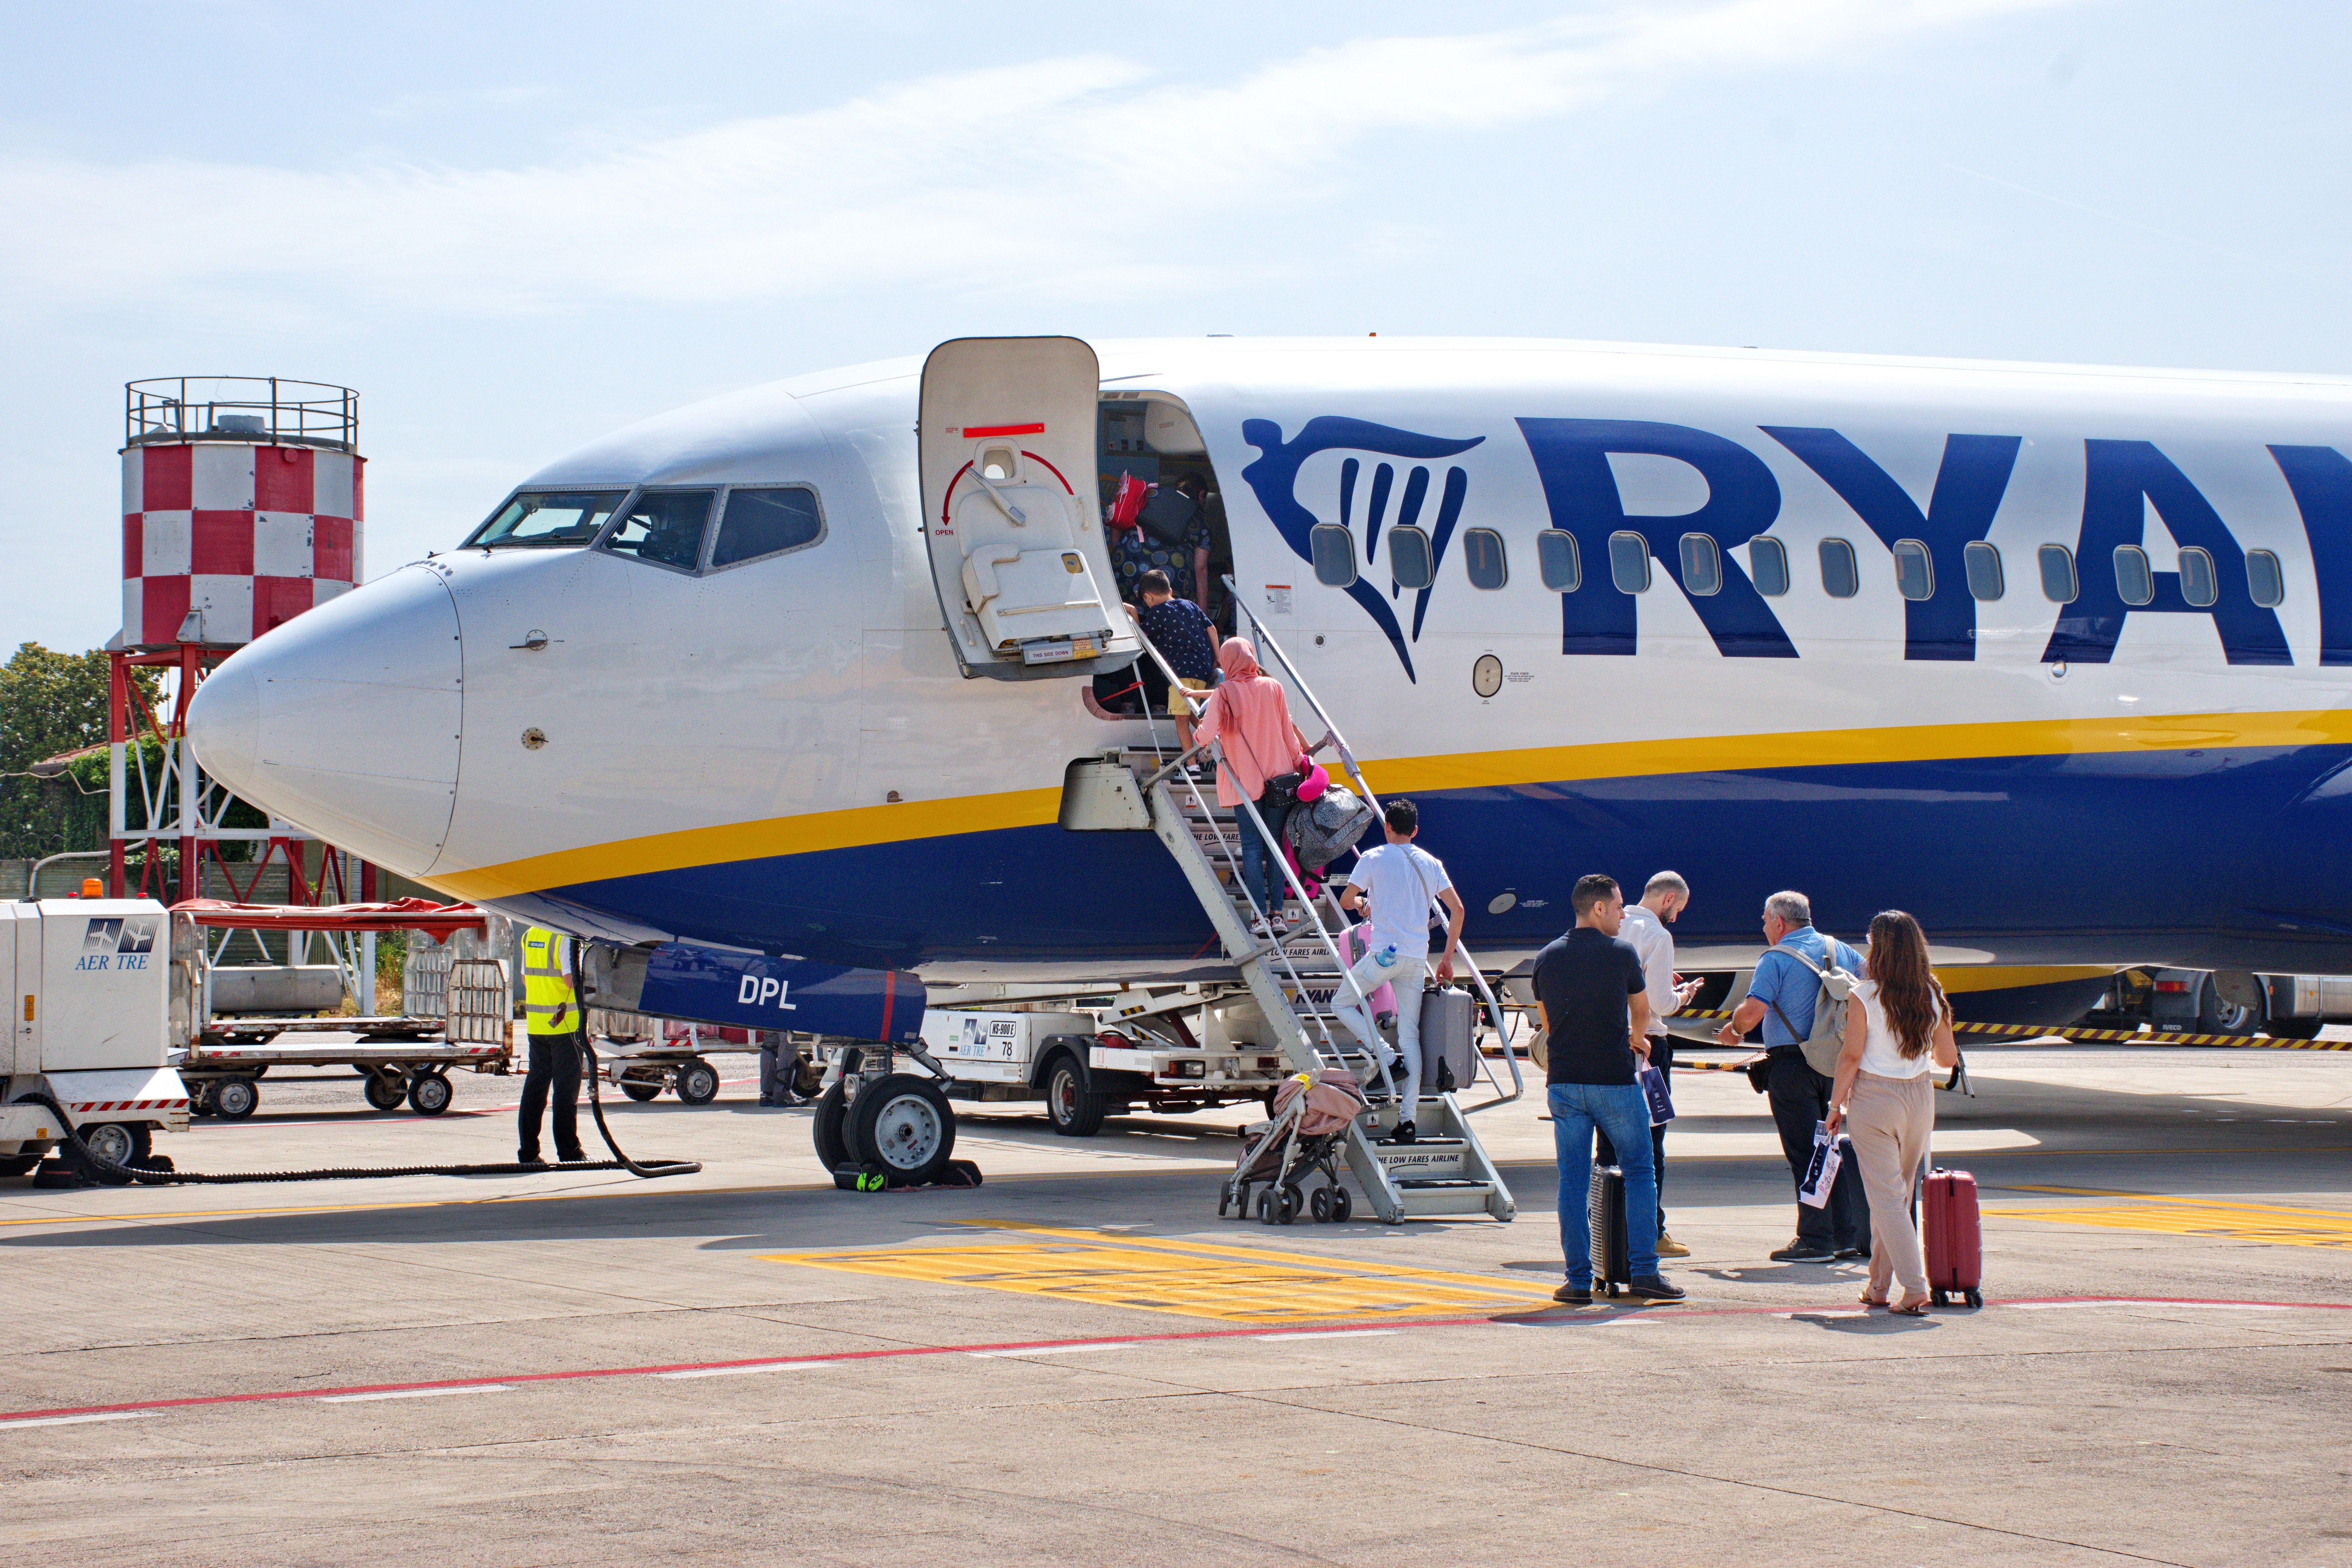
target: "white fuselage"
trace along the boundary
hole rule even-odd
[[[1204,441],[1238,596],[1279,643],[1384,795],[1412,795],[1465,899],[1481,956],[1522,958],[1567,924],[1567,888],[1592,869],[1634,883],[1670,864],[1694,883],[1685,961],[1753,953],[1756,906],[1781,886],[1810,891],[1822,923],[1849,931],[1880,907],[1912,908],[1946,956],[2019,962],[2175,962],[2287,970],[2352,968],[2352,926],[2336,894],[2352,836],[2352,383],[2338,380],[1516,342],[1209,341],[1104,345],[1101,389],[1184,407]],[[675,570],[596,548],[453,550],[319,608],[236,654],[202,689],[192,721],[205,763],[233,788],[357,852],[447,891],[625,942],[677,939],[945,974],[1141,973],[1198,952],[1209,928],[1149,835],[1064,834],[1054,826],[1066,764],[1148,732],[1088,712],[1080,679],[968,679],[950,644],[918,480],[914,362],[801,377],[635,425],[533,475],[526,490],[803,486],[820,498],[824,531],[807,547],[720,570]],[[1436,555],[1430,588],[1392,591],[1394,533],[1408,513]],[[1358,583],[1327,586],[1311,563],[1315,527],[1344,527]],[[1544,532],[1575,537],[1581,581],[1569,593],[1545,583]],[[2063,546],[2078,584],[2071,605],[2044,593],[2043,547]]]

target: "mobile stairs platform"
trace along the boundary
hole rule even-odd
[[[1078,829],[1150,828],[1181,868],[1266,1026],[1272,1045],[1298,1073],[1337,1068],[1355,1076],[1373,1103],[1350,1129],[1344,1146],[1347,1165],[1382,1222],[1483,1213],[1501,1222],[1514,1218],[1517,1204],[1470,1123],[1469,1113],[1519,1098],[1524,1089],[1516,1058],[1506,1049],[1508,1088],[1482,1052],[1474,1057],[1492,1096],[1465,1108],[1461,1092],[1430,1092],[1430,1069],[1412,1117],[1417,1136],[1410,1143],[1395,1141],[1402,1086],[1338,1010],[1343,997],[1369,1016],[1371,1009],[1349,979],[1339,942],[1349,922],[1330,889],[1311,897],[1284,859],[1289,898],[1305,910],[1304,921],[1276,937],[1241,873],[1241,834],[1265,831],[1255,805],[1220,807],[1213,783],[1223,747],[1214,741],[1179,754],[1172,746],[1109,752],[1072,763],[1066,783],[1062,826]],[[1270,670],[1277,667],[1328,731],[1317,751],[1334,750],[1352,788],[1378,813],[1380,805],[1337,727],[1254,615],[1252,634]],[[1471,952],[1457,944],[1456,958],[1498,1039],[1508,1038],[1500,1006]],[[1160,658],[1146,638],[1145,658]],[[1271,1135],[1251,1128],[1244,1138]]]

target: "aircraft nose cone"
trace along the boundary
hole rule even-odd
[[[197,689],[186,717],[191,743],[205,773],[236,795],[367,859],[413,877],[429,870],[446,839],[457,784],[462,710],[462,647],[455,605],[437,573],[411,566],[306,612],[231,656]]]

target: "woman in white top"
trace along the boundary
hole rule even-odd
[[[1851,1138],[1869,1205],[1873,1242],[1868,1283],[1861,1301],[1906,1315],[1922,1316],[1930,1299],[1919,1235],[1908,1213],[1911,1179],[1926,1156],[1935,1115],[1930,1065],[1950,1068],[1958,1061],[1950,1006],[1932,975],[1924,931],[1909,913],[1889,910],[1875,916],[1870,928],[1864,978],[1853,991],[1826,1124],[1832,1136],[1843,1127]],[[1889,1304],[1890,1276],[1903,1286],[1904,1298]]]

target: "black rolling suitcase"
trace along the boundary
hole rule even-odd
[[[1593,1287],[1612,1299],[1631,1283],[1623,1176],[1621,1167],[1593,1165],[1588,1191],[1588,1221]]]

